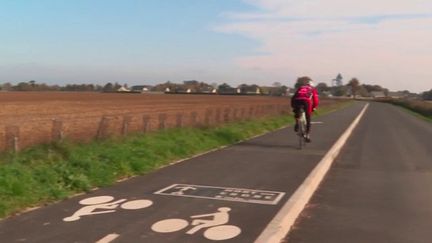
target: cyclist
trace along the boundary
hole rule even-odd
[[[300,108],[304,107],[305,114],[307,123],[306,128],[305,142],[311,142],[310,136],[311,124],[311,114],[313,110],[315,110],[318,105],[319,101],[318,94],[316,89],[313,85],[312,79],[306,76],[298,78],[297,83],[300,84],[295,93],[291,99],[291,105],[293,109],[294,115],[296,122],[294,129],[297,132],[299,128]]]

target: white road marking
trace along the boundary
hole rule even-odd
[[[133,210],[145,208],[150,206],[154,203],[150,200],[147,200],[143,199],[145,200],[135,200],[123,203],[120,207],[124,209],[131,210]]]
[[[99,197],[94,197],[83,199],[79,203],[86,206],[79,209],[72,215],[68,217],[63,218],[63,221],[68,222],[79,220],[82,216],[91,215],[101,214],[112,213],[116,212],[116,210],[120,205],[120,208],[128,210],[134,210],[139,209],[146,208],[152,205],[154,203],[150,200],[139,200],[127,201],[127,199],[122,199],[115,201],[111,201],[115,198],[111,196],[97,196]]]
[[[183,219],[178,219],[174,218],[172,219],[168,219],[160,221],[152,225],[151,228],[154,231],[160,233],[168,233],[175,232],[181,230],[185,228],[189,225],[189,222]]]
[[[231,201],[272,205],[277,205],[282,198],[285,194],[284,192],[270,191],[259,190],[239,188],[233,188],[210,186],[199,185],[179,184],[174,184],[158,191],[153,194],[162,195],[188,197],[209,199]],[[194,188],[194,190],[185,190],[179,193],[178,188],[185,188],[190,187]],[[249,194],[248,197],[244,195]]]
[[[284,238],[291,228],[295,221],[306,205],[329,169],[334,160],[338,155],[341,149],[347,140],[365,112],[369,104],[368,102],[356,118],[321,160],[308,176],[305,180],[285,204],[256,240],[255,243],[279,243]]]
[[[150,227],[154,232],[163,233],[171,233],[182,230],[189,226],[194,226],[184,233],[191,235],[198,232],[202,232],[205,237],[210,240],[224,240],[233,238],[237,236],[241,233],[241,229],[234,225],[226,225],[229,221],[230,216],[228,212],[232,209],[228,207],[220,207],[217,212],[190,216],[192,222],[182,219],[174,218],[162,220],[155,223]]]
[[[92,205],[106,203],[111,201],[114,200],[114,197],[110,196],[98,196],[96,197],[92,197],[81,200],[79,203],[83,205]]]
[[[208,239],[217,241],[230,239],[235,237],[239,235],[241,233],[241,229],[239,227],[232,225],[222,225],[216,227],[210,228],[204,232],[204,236]]]
[[[114,240],[119,236],[121,235],[114,233],[113,234],[109,234],[103,238],[99,240],[96,242],[94,243],[108,243]]]

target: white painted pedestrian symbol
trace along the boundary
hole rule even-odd
[[[71,216],[63,218],[63,221],[69,222],[79,220],[82,216],[91,215],[111,213],[116,212],[116,210],[120,205],[120,208],[128,210],[133,210],[145,208],[150,206],[154,203],[150,200],[137,200],[127,201],[127,199],[121,199],[114,201],[114,197],[110,196],[100,196],[96,197],[91,197],[82,200],[78,203],[85,206],[78,210]]]
[[[233,238],[237,236],[241,233],[241,229],[239,227],[232,225],[226,225],[229,221],[229,216],[228,212],[232,209],[228,207],[220,207],[217,212],[213,213],[197,215],[189,217],[193,219],[191,223],[194,227],[188,230],[185,234],[193,234],[197,232],[202,229],[207,228],[203,234],[207,239],[214,240],[225,240]],[[152,225],[151,229],[156,232],[161,233],[169,233],[179,231],[187,227],[188,227],[189,223],[186,219],[168,219],[159,221]],[[212,217],[210,219],[202,219],[202,218]]]
[[[189,186],[178,186],[173,189],[179,189],[178,191],[174,192],[171,193],[174,195],[183,195],[185,191],[192,190],[196,190],[196,188]]]

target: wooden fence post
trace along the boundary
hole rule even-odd
[[[232,109],[228,108],[225,108],[224,113],[223,123],[224,121],[225,123],[231,121],[229,120],[230,118],[230,110]]]
[[[259,117],[260,115],[260,107],[258,104],[255,109],[255,117]]]
[[[6,150],[11,150],[14,152],[18,152],[19,150],[20,131],[19,126],[6,126],[5,128],[6,146]]]
[[[238,119],[238,108],[234,108],[233,113],[232,121],[233,119],[233,121],[237,121]]]
[[[52,137],[51,135],[52,141],[59,141],[63,140],[64,136],[63,127],[63,123],[62,121],[57,119],[53,119],[52,128]]]
[[[194,127],[197,125],[197,112],[191,112],[191,126]]]
[[[167,115],[164,113],[160,114],[159,115],[159,129],[162,130],[166,128],[166,123]]]
[[[216,110],[215,119],[215,123],[218,124],[220,123],[221,113],[221,108],[217,108]]]
[[[181,128],[183,124],[182,125],[183,117],[183,113],[177,113],[176,116],[176,128]]]
[[[122,134],[123,136],[127,135],[129,129],[129,125],[130,125],[132,119],[131,116],[123,116]]]
[[[208,126],[210,125],[210,116],[211,116],[213,112],[214,111],[208,108],[207,110],[206,108],[205,119],[205,125]]]
[[[147,133],[149,131],[150,127],[150,116],[147,115],[143,115],[142,120],[143,121],[142,130],[143,133]]]
[[[99,128],[98,129],[96,138],[99,139],[103,139],[108,137],[108,132],[110,120],[108,117],[104,116],[103,116],[99,124]]]
[[[268,115],[268,105],[262,105],[262,113],[264,117],[267,115]]]
[[[252,119],[254,116],[254,108],[252,105],[249,109],[249,117],[248,115],[249,119]]]

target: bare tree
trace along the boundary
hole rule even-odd
[[[342,79],[343,81],[343,78],[341,74],[339,73],[336,78],[331,81],[333,81],[332,85],[335,86],[342,86],[343,84]]]
[[[356,95],[359,90],[360,83],[358,79],[357,78],[353,78],[349,81],[348,86],[352,87],[351,88],[351,90],[354,100],[356,97]]]
[[[322,82],[321,82],[317,84],[316,86],[317,92],[321,95],[325,93],[323,92],[328,92],[330,89],[326,83]]]
[[[274,87],[278,87],[278,88],[282,86],[283,85],[279,82],[275,82],[271,85]]]

